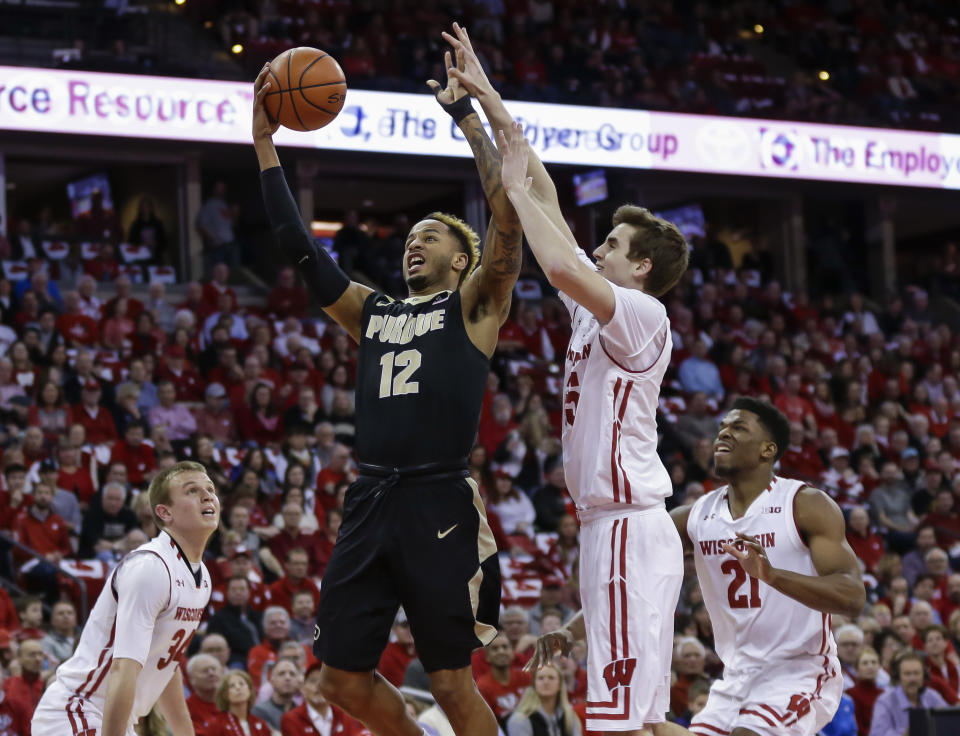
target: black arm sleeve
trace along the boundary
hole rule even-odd
[[[301,273],[308,287],[322,307],[327,307],[335,303],[344,293],[350,285],[350,279],[323,248],[316,244],[304,225],[294,199],[285,179],[282,168],[278,166],[261,172],[261,185],[266,211],[278,244],[286,257]]]

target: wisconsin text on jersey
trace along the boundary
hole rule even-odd
[[[739,551],[743,551],[744,545],[740,539],[730,539],[722,539],[700,540],[699,543],[701,554],[705,556],[718,555],[724,555],[728,554],[721,545],[727,544],[734,547]],[[775,547],[775,532],[755,534],[757,540],[764,549]]]

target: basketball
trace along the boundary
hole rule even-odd
[[[267,112],[273,120],[290,129],[298,131],[312,131],[322,128],[335,118],[344,104],[347,87],[344,74],[340,66],[332,56],[318,49],[307,47],[298,47],[287,50],[272,60],[269,66],[269,79],[272,86],[265,99]]]

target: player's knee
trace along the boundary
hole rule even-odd
[[[365,677],[359,676],[355,673],[349,673],[324,666],[321,671],[320,691],[326,700],[349,712],[356,712],[363,709],[363,705],[369,698],[372,685]]]
[[[468,695],[473,686],[473,680],[465,681],[462,677],[458,677],[453,673],[434,673],[431,677],[431,691],[439,706],[447,713],[466,705]]]

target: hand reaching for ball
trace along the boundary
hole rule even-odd
[[[486,95],[495,93],[493,86],[489,80],[473,48],[465,27],[461,27],[458,23],[452,23],[455,36],[443,31],[442,36],[457,52],[458,64],[456,68],[447,63],[448,75],[458,80],[461,87],[466,88],[469,93],[479,100]]]
[[[253,114],[252,131],[254,140],[271,137],[279,128],[279,123],[272,120],[267,112],[265,104],[266,95],[270,90],[272,86],[268,76],[269,72],[269,65],[265,64],[255,80],[254,87],[255,96],[253,106]]]
[[[447,105],[457,101],[466,95],[467,91],[460,84],[457,78],[448,71],[452,68],[452,59],[450,51],[446,51],[444,55],[444,68],[448,70],[447,79],[447,87],[442,89],[440,84],[435,80],[431,79],[426,82],[433,92],[438,101],[443,105]],[[462,51],[457,50],[456,55],[457,65],[456,69],[464,69],[464,59]]]

